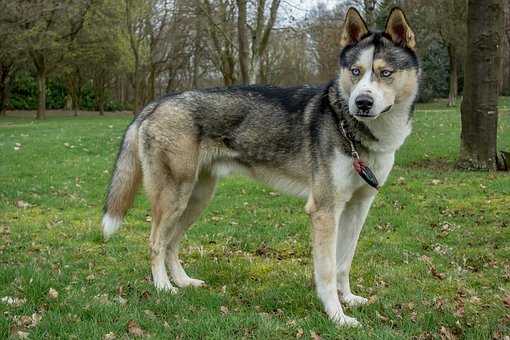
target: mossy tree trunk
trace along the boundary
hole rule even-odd
[[[461,107],[461,117],[462,125],[460,155],[458,163],[459,168],[474,170],[496,170],[497,162],[497,135],[498,113],[497,107],[499,84],[499,67],[502,50],[503,36],[503,0],[468,0],[468,20],[467,55],[465,68],[464,91],[463,101]]]

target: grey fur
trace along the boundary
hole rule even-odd
[[[196,220],[213,195],[216,182],[227,170],[235,169],[276,188],[308,198],[306,210],[310,215],[313,227],[315,273],[319,296],[331,318],[342,324],[355,324],[355,320],[344,315],[335,293],[331,296],[331,282],[324,284],[331,275],[331,241],[336,233],[336,219],[354,221],[357,213],[354,209],[359,209],[361,225],[375,194],[374,190],[358,180],[346,155],[351,155],[350,143],[339,130],[340,121],[344,123],[348,135],[363,158],[375,164],[385,180],[393,163],[393,155],[410,131],[408,114],[415,98],[419,72],[416,56],[412,50],[394,44],[383,33],[371,33],[356,44],[345,48],[342,52],[338,79],[322,87],[305,86],[290,88],[255,86],[208,89],[172,94],[150,104],[140,113],[127,130],[120,150],[105,205],[104,230],[107,237],[116,229],[131,203],[141,176],[152,207],[152,227],[150,239],[152,271],[155,286],[159,289],[175,291],[168,278],[165,263],[169,268],[174,282],[180,287],[203,285],[202,281],[190,278],[184,271],[178,258],[178,244],[184,233]],[[350,112],[348,101],[351,97],[347,91],[356,85],[349,69],[363,51],[373,47],[376,56],[407,76],[400,78],[397,71],[393,81],[373,79],[384,83],[384,90],[394,98],[388,109],[377,113],[383,118],[373,121],[363,121]],[[353,239],[341,256],[347,275],[357,239],[356,228],[346,229],[346,234]],[[358,303],[364,300],[351,294],[349,288],[343,301]],[[392,132],[403,134],[393,139]],[[399,79],[406,79],[398,84]]]

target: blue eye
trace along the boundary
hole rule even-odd
[[[381,76],[384,77],[390,77],[393,73],[392,71],[388,70],[384,70],[381,72]]]
[[[354,76],[359,76],[361,73],[360,69],[358,68],[352,68],[351,71]]]

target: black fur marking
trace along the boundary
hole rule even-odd
[[[229,148],[243,155],[241,161],[247,163],[283,162],[291,156],[302,151],[304,141],[302,129],[305,109],[312,98],[320,92],[320,88],[307,86],[287,88],[281,88],[270,86],[239,86],[241,87],[218,88],[196,91],[194,103],[190,107],[195,125],[203,137],[219,141]],[[235,109],[231,107],[225,110],[225,105],[234,105]]]
[[[403,70],[407,69],[418,68],[419,66],[418,58],[415,52],[407,47],[403,47],[393,42],[388,34],[384,32],[371,32],[362,39],[359,43],[345,47],[341,52],[340,57],[340,66],[344,68],[351,68],[354,63],[358,60],[362,51],[374,45],[374,59],[379,58],[383,59],[392,67],[396,70]]]

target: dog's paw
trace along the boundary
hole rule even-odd
[[[351,293],[352,294],[344,295],[346,296],[341,296],[341,302],[349,306],[350,307],[355,307],[367,304],[369,300],[365,298],[360,296],[355,295]]]
[[[178,292],[177,288],[172,285],[169,280],[163,280],[159,281],[155,281],[154,284],[156,290],[164,292],[168,292],[172,294],[176,294]]]
[[[178,280],[174,280],[175,284],[180,288],[191,287],[201,287],[206,285],[206,284],[203,280],[195,279],[187,277],[188,278],[183,278]]]
[[[360,327],[361,325],[355,318],[351,317],[348,316],[342,313],[343,314],[336,314],[335,316],[331,317],[332,321],[334,321],[337,326],[344,327]]]

